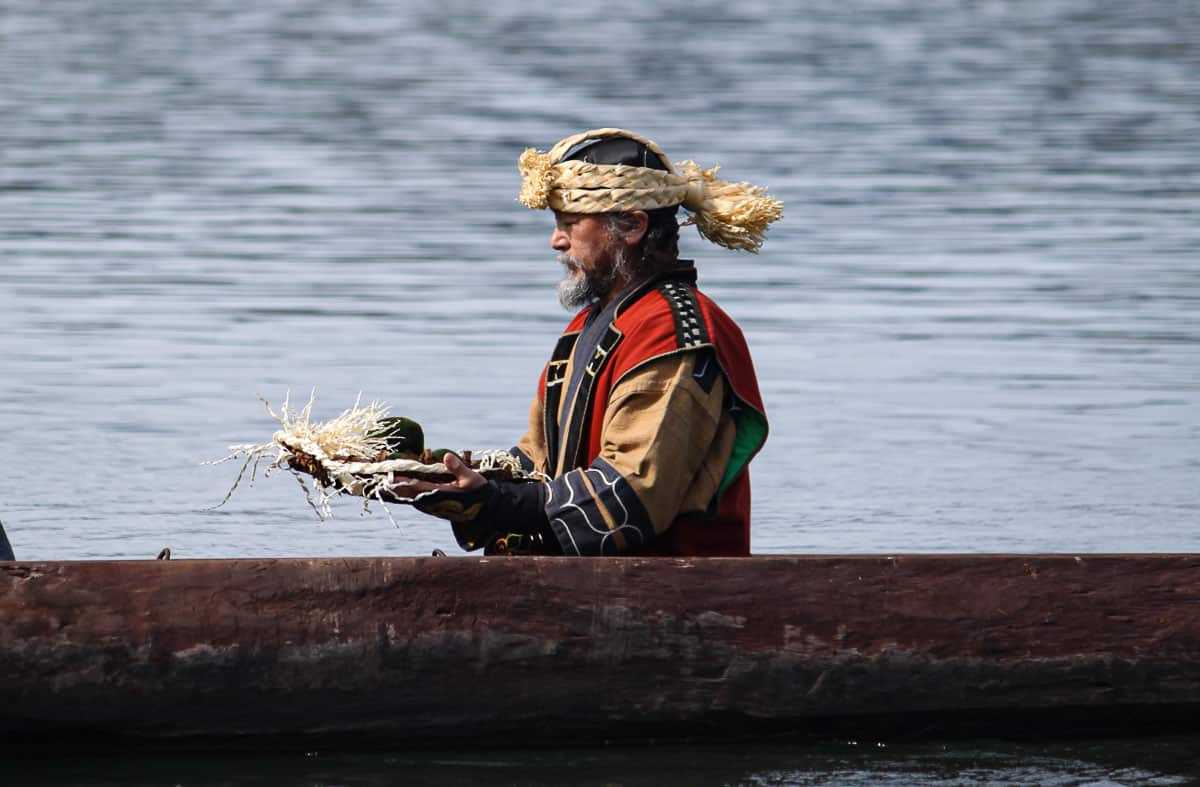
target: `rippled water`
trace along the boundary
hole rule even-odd
[[[755,551],[1200,551],[1200,10],[1193,1],[895,2],[609,2],[584,8],[519,4],[192,0],[0,0],[0,444],[9,459],[0,512],[19,558],[148,558],[169,545],[178,557],[422,553],[452,543],[441,525],[398,510],[399,528],[347,501],[321,525],[286,474],[258,480],[216,511],[237,467],[201,465],[233,443],[267,441],[274,426],[255,397],[304,399],[316,388],[318,416],[333,416],[363,393],[423,422],[434,443],[466,448],[507,447],[522,433],[537,375],[567,317],[556,304],[548,218],[515,204],[517,153],[588,127],[623,125],[655,138],[673,158],[723,164],[726,176],[768,185],[788,206],[759,257],[720,251],[686,230],[683,252],[698,258],[703,287],[743,324],[755,355],[773,432],[755,467]]]
[[[675,157],[722,163],[728,176],[769,185],[788,208],[759,257],[723,252],[687,230],[684,252],[698,257],[704,286],[743,324],[753,348],[772,424],[771,440],[754,467],[756,551],[1184,551],[1200,549],[1200,228],[1200,12],[1194,2],[848,3],[637,4],[623,1],[587,10],[484,3],[138,2],[6,1],[0,9],[0,328],[3,341],[0,428],[12,464],[0,511],[20,556],[141,558],[168,544],[180,555],[420,554],[449,541],[440,526],[400,511],[400,530],[346,502],[332,523],[318,525],[287,476],[260,481],[214,513],[237,468],[201,466],[231,443],[265,441],[274,427],[255,397],[318,396],[318,416],[334,416],[362,393],[424,422],[433,442],[460,447],[508,447],[522,432],[536,377],[565,319],[552,293],[559,272],[547,248],[549,220],[514,203],[516,154],[582,128],[613,124],[643,130]]]

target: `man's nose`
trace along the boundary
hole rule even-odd
[[[560,228],[556,227],[553,231],[551,236],[550,243],[551,248],[557,251],[564,251],[569,249],[569,241],[567,233]]]

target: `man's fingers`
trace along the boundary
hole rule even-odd
[[[430,482],[404,477],[397,477],[388,490],[397,498],[410,499],[422,493],[439,489],[445,487]]]
[[[460,489],[469,490],[486,483],[484,477],[465,463],[457,456],[448,452],[443,460],[446,467],[455,477],[455,483]]]
[[[434,491],[461,491],[463,488],[460,483],[461,478],[449,483],[438,483],[405,477],[396,477],[389,489],[398,497],[410,498],[422,493]],[[474,472],[468,469],[467,472],[474,476]]]
[[[438,491],[459,492],[468,491],[486,483],[486,479],[454,455],[448,453],[443,461],[446,467],[454,476],[454,481],[447,483],[437,483],[400,476],[396,477],[389,488],[389,493],[397,499],[410,500],[426,492]]]
[[[469,470],[456,454],[447,452],[443,460],[446,467],[451,473],[455,475],[456,479],[463,480],[464,474],[464,470]]]

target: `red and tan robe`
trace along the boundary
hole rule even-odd
[[[612,315],[605,325],[593,324],[585,357],[577,350],[592,308],[581,311],[566,329],[543,373],[531,410],[529,430],[513,450],[527,468],[548,475],[543,504],[550,527],[565,555],[658,554],[701,555],[747,555],[750,543],[750,488],[748,464],[766,440],[767,424],[750,355],[740,329],[715,303],[695,288],[695,271],[690,265],[634,288],[604,310]],[[570,385],[579,364],[584,364],[574,390]]]

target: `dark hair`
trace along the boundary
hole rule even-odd
[[[678,249],[679,227],[677,216],[678,206],[646,210],[648,219],[647,228],[640,245],[641,254],[636,273],[639,278],[652,276],[668,271],[678,265]],[[630,232],[635,225],[630,212],[613,212],[606,214],[610,231],[616,234],[624,234]]]

